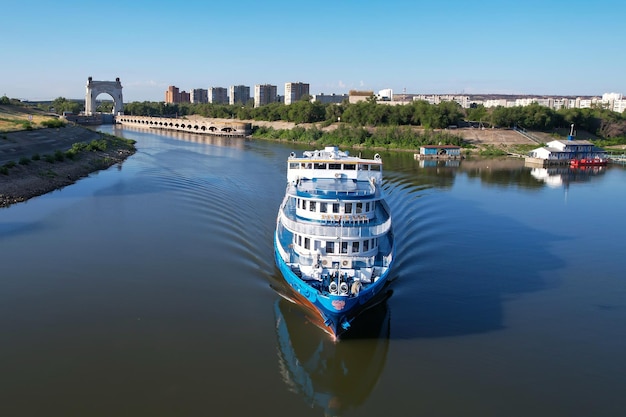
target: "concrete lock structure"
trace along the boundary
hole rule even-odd
[[[123,110],[123,105],[122,86],[119,77],[114,81],[94,81],[92,77],[88,77],[88,82],[86,87],[85,108],[85,113],[88,115],[93,115],[97,107],[96,102],[96,98],[102,93],[108,94],[113,98],[114,104],[112,113],[115,115],[121,114]]]

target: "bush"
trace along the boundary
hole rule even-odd
[[[40,155],[37,153],[36,153],[30,158],[34,161],[37,161],[41,159]]]
[[[4,166],[8,168],[12,168],[16,166],[16,163],[14,161],[10,161],[4,164]]]
[[[65,156],[63,152],[59,150],[56,150],[54,156],[55,160],[59,161],[63,161],[65,158]]]
[[[19,161],[19,164],[23,165],[27,165],[30,164],[31,161],[30,158],[26,157],[21,157]]]
[[[50,120],[45,120],[41,122],[41,126],[42,125],[49,128],[54,128],[65,127],[65,122],[59,119],[48,119]]]
[[[55,162],[55,158],[54,155],[44,155],[44,160],[50,163],[54,163]]]
[[[7,167],[3,166],[1,166],[0,169],[0,173],[6,175],[8,175],[9,172]]]
[[[81,142],[77,142],[73,144],[70,150],[71,151],[75,152],[73,153],[78,153],[86,149],[87,147],[87,145],[85,143]]]
[[[107,148],[107,144],[106,140],[102,139],[98,140],[92,140],[86,147],[87,150],[92,151],[105,151]]]

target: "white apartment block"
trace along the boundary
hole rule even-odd
[[[258,107],[272,103],[277,102],[278,98],[277,91],[277,86],[269,84],[265,84],[261,85],[257,84],[254,89],[254,108]]]
[[[611,110],[619,113],[623,113],[626,108],[626,100],[624,99],[622,94],[618,93],[605,93],[602,97],[602,104],[607,108]]]
[[[613,111],[620,113],[624,113],[626,110],[626,99],[622,99],[618,100],[615,100],[613,104]]]
[[[313,95],[311,97],[311,102],[319,102],[323,104],[328,104],[333,103],[340,104],[345,100],[349,100],[349,94],[336,94],[326,95],[322,93],[321,94]]]
[[[284,104],[287,105],[294,103],[301,99],[304,95],[309,95],[309,84],[300,82],[289,82],[285,84],[285,89]]]
[[[471,103],[469,96],[445,95],[434,95],[436,94],[429,95],[425,95],[421,94],[413,97],[413,101],[426,101],[430,104],[439,104],[445,101],[452,101],[456,102],[463,108],[469,108]]]
[[[490,99],[482,101],[478,100],[471,100],[470,96],[456,95],[441,95],[433,94],[429,95],[421,94],[412,96],[414,101],[422,100],[435,105],[445,101],[455,101],[463,108],[468,108],[473,104],[482,105],[485,107],[508,107],[527,106],[535,103],[555,110],[571,108],[590,108],[600,105],[619,113],[623,113],[626,109],[626,100],[621,93],[606,93],[601,97],[582,98],[552,97],[525,97],[514,99]]]

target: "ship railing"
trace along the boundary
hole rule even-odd
[[[313,189],[309,191],[297,191],[294,186],[294,194],[301,196],[331,196],[354,197],[358,197],[360,196],[365,197],[377,195],[376,190],[325,190]]]
[[[284,226],[295,233],[318,237],[331,237],[350,238],[373,237],[380,236],[388,232],[391,226],[391,218],[387,218],[383,223],[372,225],[359,225],[358,227],[346,226],[340,224],[324,225],[316,223],[307,223],[297,222],[289,218],[281,210],[281,220]]]

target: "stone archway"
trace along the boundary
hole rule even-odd
[[[92,80],[92,77],[88,77],[88,83],[86,87],[85,108],[85,112],[88,116],[94,114],[97,107],[96,99],[100,93],[107,93],[112,97],[114,102],[113,113],[115,115],[122,113],[123,107],[122,86],[118,77],[115,81],[96,81]]]

